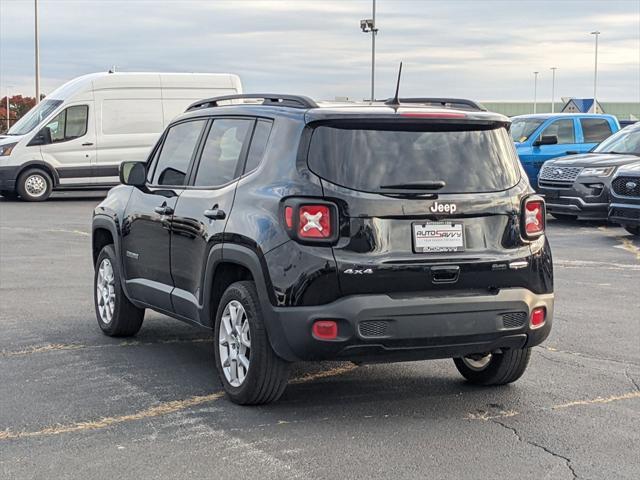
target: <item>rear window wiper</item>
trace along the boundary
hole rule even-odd
[[[437,181],[432,181],[416,182],[397,184],[382,185],[378,188],[385,189],[408,190],[438,190],[446,186],[446,182],[439,180]]]

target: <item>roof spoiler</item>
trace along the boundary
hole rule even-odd
[[[447,108],[482,111],[487,111],[487,109],[479,103],[468,99],[452,98],[437,98],[427,97],[421,98],[399,98],[399,105],[408,104],[417,104]]]

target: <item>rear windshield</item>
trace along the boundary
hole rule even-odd
[[[377,128],[348,128],[332,125],[318,127],[313,131],[308,157],[309,168],[321,177],[333,183],[352,189],[377,193],[390,191],[381,186],[413,184],[423,182],[445,182],[444,186],[436,190],[441,193],[475,193],[501,191],[512,187],[519,181],[520,173],[513,143],[505,128],[479,130],[457,129],[450,128],[446,131],[394,125],[393,129]]]

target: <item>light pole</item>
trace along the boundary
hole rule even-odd
[[[555,76],[557,68],[558,67],[551,67],[552,75],[552,80],[551,101],[551,113],[554,113],[555,111]]]
[[[601,32],[599,31],[594,31],[590,33],[595,36],[595,49],[594,72],[594,78],[593,101],[593,113],[597,113],[597,82],[598,60],[598,38]]]
[[[534,97],[533,114],[537,113],[537,80],[539,72],[537,71],[533,71],[534,77]]]
[[[371,33],[372,41],[371,75],[371,91],[370,104],[375,100],[375,40],[378,30],[375,25],[376,7],[376,1],[372,0],[372,19],[365,19],[360,21],[360,27],[364,33]]]
[[[6,120],[7,128],[7,132],[9,131],[10,127],[10,104],[9,93],[9,89],[13,87],[12,85],[7,85],[6,88],[6,113],[7,117]]]
[[[38,29],[39,25],[38,14],[38,0],[34,0],[34,11],[35,21],[34,25],[35,41],[35,87],[36,93],[35,97],[36,105],[40,102],[40,75],[39,52],[39,34]]]

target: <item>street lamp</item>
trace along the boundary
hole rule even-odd
[[[9,131],[10,127],[10,108],[9,89],[14,87],[12,86],[14,85],[7,85],[6,88],[6,113],[7,117],[6,120],[7,128],[7,132]]]
[[[371,72],[371,91],[370,104],[375,100],[375,40],[378,30],[375,25],[376,5],[376,1],[372,0],[372,19],[365,19],[360,21],[360,26],[363,33],[371,33],[372,41],[372,49]]]
[[[40,101],[40,75],[39,52],[39,34],[38,29],[39,25],[38,14],[38,0],[34,0],[34,16],[35,50],[35,87],[36,93],[35,97],[36,106]]]
[[[589,34],[595,35],[595,49],[594,72],[594,78],[593,101],[593,113],[597,113],[597,82],[598,60],[598,38],[601,32],[599,31],[594,31]]]
[[[537,80],[539,72],[537,71],[533,71],[534,77],[534,95],[533,114],[537,113]]]
[[[552,72],[552,80],[551,101],[551,113],[554,113],[555,111],[555,76],[557,68],[558,67],[551,67],[550,69]]]

